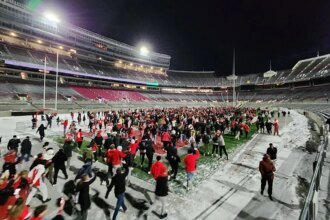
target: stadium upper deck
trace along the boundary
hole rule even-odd
[[[232,83],[229,77],[218,77],[214,71],[180,71],[168,70],[170,65],[170,56],[152,52],[146,56],[142,56],[137,48],[102,36],[64,22],[54,22],[35,12],[30,11],[23,5],[11,0],[0,0],[0,59],[3,63],[1,68],[6,75],[9,68],[20,74],[22,70],[28,73],[42,74],[44,67],[44,60],[47,56],[47,71],[54,75],[56,66],[56,54],[59,53],[59,73],[62,79],[69,78],[66,82],[71,83],[84,79],[97,86],[107,86],[104,81],[118,83],[129,83],[143,85],[170,87],[210,88],[231,87]],[[329,83],[330,69],[330,55],[325,55],[304,60],[300,60],[292,69],[275,72],[269,71],[262,73],[237,76],[236,86],[262,86],[266,85],[275,86],[286,84],[299,83],[308,86],[314,85],[314,82],[319,81],[317,84]],[[71,80],[74,76],[78,80]],[[97,80],[102,82],[98,85]]]
[[[18,3],[12,0],[0,0],[0,34],[16,36],[26,40],[27,42],[42,42],[52,48],[56,48],[60,47],[64,49],[70,49],[74,51],[80,50],[78,52],[94,58],[101,58],[108,59],[112,61],[123,60],[129,62],[152,66],[161,68],[168,69],[170,62],[170,56],[163,54],[152,52],[149,53],[147,57],[141,55],[139,49],[121,42],[111,39],[62,21],[57,23],[56,19],[52,20],[46,17],[37,11],[32,11],[26,8],[25,5]]]

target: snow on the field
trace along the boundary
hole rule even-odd
[[[188,192],[184,198],[180,199],[171,196],[171,202],[174,208],[172,215],[179,214],[190,217],[186,219],[239,219],[254,219],[258,217],[263,217],[269,219],[297,219],[299,212],[299,198],[296,193],[297,179],[294,175],[294,171],[301,168],[297,166],[299,162],[304,156],[305,153],[301,151],[295,151],[301,146],[303,146],[310,136],[308,128],[308,120],[303,116],[291,110],[291,117],[280,118],[281,127],[280,132],[280,137],[260,134],[235,152],[233,158],[227,163],[219,166],[219,170],[209,179],[203,182],[192,191]],[[267,198],[267,191],[262,197],[260,194],[260,175],[258,169],[259,162],[264,154],[269,143],[273,143],[278,149],[278,159],[276,162],[277,171],[275,177],[273,195],[276,201],[272,202]]]
[[[170,190],[175,191],[168,196],[167,210],[169,215],[167,219],[174,220],[183,220],[206,219],[210,220],[249,219],[263,218],[268,219],[297,219],[300,211],[299,206],[299,196],[297,195],[298,175],[304,172],[303,169],[311,169],[309,165],[301,166],[306,154],[301,148],[311,135],[308,129],[308,119],[292,110],[291,115],[280,119],[280,137],[271,135],[259,134],[243,146],[230,153],[228,162],[223,160],[213,164],[199,164],[198,166],[203,168],[204,172],[197,172],[194,181],[196,186],[188,193],[182,183],[170,184],[176,188]],[[275,175],[273,195],[274,203],[267,198],[267,187],[263,196],[260,195],[260,175],[258,169],[259,162],[271,141],[278,149],[278,159],[276,163],[277,171]],[[20,117],[0,118],[0,131],[3,138],[2,148],[6,146],[7,142],[15,132],[17,122],[25,124],[30,125],[31,116]],[[127,192],[135,198],[147,201],[149,196],[154,200],[154,185],[132,177],[132,182],[142,189],[138,190],[128,187]],[[40,153],[41,143],[37,140],[38,136],[31,129],[27,128],[17,132],[22,139],[27,135],[32,136],[33,146],[33,154]],[[49,204],[51,211],[55,209],[54,200],[59,197],[64,181],[59,178],[57,185],[53,187],[48,184],[50,195],[53,199]],[[120,213],[117,219],[136,219],[138,211],[126,199],[127,213]],[[104,212],[93,203],[87,219],[105,219]],[[62,134],[62,126],[57,126],[54,119],[52,129],[46,130],[46,137]],[[97,180],[91,187],[100,191],[103,199],[106,190],[105,186],[100,186],[100,182]],[[78,168],[82,166],[82,162],[76,159],[78,155],[74,153],[74,157],[71,161],[73,167]],[[116,202],[112,191],[108,200],[104,200],[114,207]],[[30,207],[36,207],[40,202],[34,199]],[[104,164],[97,163],[96,166],[102,169],[107,169]],[[154,215],[150,215],[148,219],[160,219]],[[180,179],[184,179],[185,174],[181,173]],[[70,118],[67,114],[60,116]],[[53,147],[57,149],[57,145],[52,143]],[[218,170],[214,173],[214,165]],[[68,175],[73,177],[71,170]],[[86,129],[87,125],[81,127]]]

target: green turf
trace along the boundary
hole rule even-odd
[[[226,147],[227,153],[230,155],[237,147],[241,146],[245,143],[250,140],[252,136],[256,131],[256,127],[254,123],[250,126],[250,130],[247,138],[245,138],[245,132],[244,135],[239,139],[241,140],[235,140],[234,136],[230,134],[225,134],[224,136]],[[216,170],[217,166],[217,162],[220,160],[225,160],[225,154],[221,159],[217,157],[212,157],[209,155],[204,156],[203,147],[198,148],[200,149],[201,155],[197,163],[199,168],[200,166],[202,171],[203,167],[198,165],[210,165],[212,170]],[[138,165],[135,169],[134,167],[132,174],[138,178],[148,181],[152,180],[152,176],[149,174],[147,174],[147,159],[145,159],[144,163],[144,167],[141,169]],[[184,154],[182,157],[181,155],[181,162],[179,166],[178,175],[181,174],[181,176],[185,176],[183,160],[185,156]],[[140,158],[138,155],[135,159],[135,163],[139,165],[140,165]],[[212,148],[212,140],[208,148],[208,149],[211,154]],[[164,160],[164,164],[168,167],[169,167],[168,161]],[[214,164],[214,166],[211,165]]]
[[[201,155],[197,163],[198,168],[195,179],[194,185],[196,185],[207,178],[215,172],[225,161],[225,154],[222,158],[216,157],[212,157],[209,155],[204,156],[203,147],[199,147]],[[256,132],[256,128],[255,124],[251,124],[250,131],[248,136],[249,137],[245,138],[245,132],[239,140],[235,140],[234,136],[230,134],[225,134],[224,137],[227,151],[230,157],[234,150],[241,146],[249,140],[251,139],[252,135]],[[139,154],[137,155],[134,161],[135,167],[132,172],[133,176],[151,183],[155,183],[151,175],[147,173],[148,161],[146,157],[142,169],[140,166],[141,162]],[[180,195],[184,195],[182,185],[186,178],[184,168],[183,160],[185,155],[181,156],[181,160],[176,181],[171,181],[171,188],[173,188],[173,191]],[[74,148],[74,151],[80,154],[86,149],[90,142],[84,139],[81,149]],[[64,138],[61,136],[53,136],[52,139],[60,145],[64,145]],[[212,146],[212,141],[211,141],[208,148],[208,149],[211,154]],[[105,164],[103,158],[99,157],[98,161]],[[164,164],[170,169],[168,162],[164,160]]]

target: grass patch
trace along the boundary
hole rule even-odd
[[[222,158],[216,157],[212,157],[209,155],[203,155],[203,147],[200,147],[201,155],[197,162],[197,167],[198,167],[193,183],[196,186],[202,181],[206,179],[215,172],[218,168],[224,164],[226,160],[224,154]],[[253,123],[250,128],[250,130],[247,138],[245,138],[245,134],[239,139],[241,140],[236,140],[233,135],[229,134],[225,134],[224,137],[226,145],[226,150],[230,157],[233,152],[239,147],[249,141],[256,131],[256,125]],[[183,186],[186,180],[186,173],[185,173],[183,160],[186,155],[181,155],[181,163],[179,164],[179,168],[176,180],[170,182],[170,186],[173,192],[179,195],[185,195],[185,189]],[[147,182],[154,183],[154,181],[151,175],[147,174],[147,159],[145,159],[143,168],[140,168],[140,157],[136,155],[135,161],[136,167],[132,170],[132,175]],[[213,144],[212,140],[208,147],[209,154],[211,153]],[[166,159],[162,161],[170,170],[170,167]]]
[[[203,181],[207,179],[217,171],[219,167],[223,166],[226,161],[224,154],[222,158],[216,157],[212,157],[209,155],[204,156],[203,147],[200,147],[201,155],[197,163],[197,171],[194,178],[193,183],[194,187],[198,185]],[[249,141],[256,131],[256,126],[254,122],[250,127],[250,131],[247,138],[245,138],[245,132],[239,140],[235,140],[234,136],[230,134],[225,134],[224,137],[226,145],[226,150],[230,157],[236,149],[244,144]],[[183,160],[186,155],[182,155],[176,180],[170,181],[170,189],[175,193],[182,196],[186,195],[186,190],[183,186],[186,180],[186,173],[185,173]],[[134,162],[135,166],[132,171],[132,175],[138,178],[153,184],[155,183],[151,175],[147,173],[148,171],[147,167],[149,162],[145,156],[143,167],[140,167],[141,161],[140,156],[136,155]],[[74,151],[80,154],[86,149],[90,142],[85,140],[84,139],[81,149],[75,148],[74,147]],[[64,138],[61,136],[53,136],[52,139],[60,145],[64,145]],[[170,170],[169,162],[166,159],[162,161],[168,168]],[[211,153],[213,144],[211,140],[208,149],[209,153]],[[101,156],[97,159],[101,163],[106,164]]]

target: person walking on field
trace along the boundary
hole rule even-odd
[[[67,158],[67,167],[69,170],[70,166],[70,162],[72,157],[72,149],[71,142],[72,144],[71,140],[66,140],[63,146],[63,149],[65,154]]]
[[[267,152],[266,152],[270,157],[271,160],[276,160],[277,158],[277,148],[272,145],[274,144],[270,143],[269,146],[269,148],[267,148]]]
[[[187,189],[190,190],[193,177],[194,177],[196,169],[196,163],[200,156],[200,153],[198,149],[196,147],[195,149],[189,148],[188,150],[188,154],[185,156],[184,161],[183,161],[185,165],[185,169],[187,174]]]
[[[159,203],[161,204],[161,208],[160,219],[166,218],[167,217],[167,213],[165,209],[166,199],[166,195],[167,197],[169,189],[168,184],[168,180],[167,171],[165,170],[156,180],[156,184],[155,193],[156,197],[155,200],[149,208],[149,209],[144,212],[141,216],[146,218],[156,207],[158,204]]]
[[[19,145],[21,142],[19,138],[18,139],[16,135],[13,135],[13,138],[9,140],[8,144],[7,145],[8,152],[10,150],[15,150],[17,152]]]
[[[77,184],[76,189],[76,193],[79,193],[78,202],[80,206],[81,220],[87,220],[88,213],[88,209],[89,209],[91,205],[91,201],[89,193],[89,186],[95,181],[96,177],[97,176],[93,173],[92,172],[93,177],[91,178],[86,174],[84,174],[82,175],[80,180]]]
[[[125,179],[128,174],[128,170],[123,168],[119,168],[116,170],[116,174],[112,179],[111,184],[108,186],[107,191],[105,197],[107,199],[109,194],[113,187],[115,187],[114,192],[115,192],[115,196],[117,199],[116,207],[114,212],[112,220],[116,220],[120,207],[122,207],[125,213],[127,209],[127,208],[124,202],[126,188],[125,184],[126,185]]]
[[[219,143],[220,153],[220,158],[222,158],[222,152],[223,150],[226,156],[228,161],[228,155],[226,151],[225,145],[225,141],[223,137],[222,133],[221,133],[218,139]]]
[[[204,148],[203,146],[204,153],[203,151],[204,156],[209,155],[208,144],[209,146],[209,140],[210,138],[208,134],[204,133],[202,136],[202,140]]]
[[[244,128],[245,134],[245,138],[249,137],[248,136],[249,131],[250,127],[249,127],[248,123],[245,123]]]
[[[168,131],[167,130],[165,131],[161,134],[161,140],[163,143],[163,149],[165,149],[171,142],[171,137]]]
[[[80,128],[78,132],[76,132],[75,137],[75,142],[76,142],[79,149],[81,148],[83,141],[83,134],[81,129]]]
[[[45,130],[47,129],[42,123],[38,128],[36,132],[37,134],[38,132],[40,136],[40,140],[42,143],[44,136],[45,138]]]
[[[68,119],[65,119],[64,123],[63,121],[64,136],[64,138],[67,130],[68,123]]]
[[[274,135],[280,136],[279,135],[279,123],[278,119],[275,119],[273,124],[274,128]]]
[[[21,145],[21,156],[23,161],[24,159],[24,162],[29,162],[29,157],[30,159],[32,145],[30,139],[28,135],[22,142]]]
[[[215,152],[215,154],[216,158],[219,152],[219,139],[220,133],[218,130],[212,139],[213,142],[212,155],[211,154],[212,158]]]
[[[65,177],[65,179],[68,179],[68,175],[66,171],[65,162],[66,160],[67,162],[67,157],[63,149],[59,149],[59,150],[55,155],[52,160],[54,164],[54,181],[53,185],[56,185],[57,181],[57,178],[59,170],[61,170]]]
[[[163,173],[168,169],[166,167],[161,160],[161,156],[158,155],[156,158],[156,162],[152,164],[150,172],[151,172],[151,174],[155,180]]]
[[[264,190],[266,185],[266,181],[268,184],[268,193],[270,200],[273,200],[272,196],[273,182],[274,177],[274,173],[276,170],[276,169],[268,154],[264,154],[263,160],[259,162],[259,170],[261,174],[261,194],[263,195]]]
[[[151,139],[147,139],[145,140],[146,142],[145,141],[146,147],[146,154],[148,161],[148,170],[147,168],[149,175],[150,173],[150,172],[153,160],[154,153],[155,151],[152,145],[153,145],[153,141]]]
[[[30,187],[32,187],[32,189],[29,194],[26,201],[26,205],[30,205],[29,204],[36,193],[38,189],[42,194],[42,202],[45,203],[51,200],[52,199],[48,198],[48,190],[46,185],[43,180],[43,176],[46,170],[45,169],[45,165],[40,163],[40,164],[37,165],[29,172],[28,177],[31,181]]]

